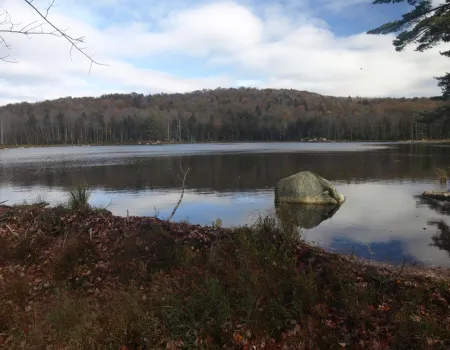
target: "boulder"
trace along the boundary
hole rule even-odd
[[[444,191],[426,191],[421,195],[424,197],[442,201],[450,201],[450,192]]]
[[[275,203],[295,203],[325,205],[340,205],[345,201],[345,197],[341,194],[339,194],[332,184],[327,180],[314,173],[308,171],[300,172],[280,180],[276,185],[275,190]]]

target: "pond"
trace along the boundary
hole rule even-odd
[[[317,213],[302,212],[300,216],[307,222],[301,232],[304,238],[312,243],[338,252],[351,253],[375,260],[396,263],[409,262],[450,267],[450,234],[445,225],[437,225],[431,221],[446,223],[450,218],[447,214],[436,209],[432,203],[426,203],[416,198],[422,191],[442,188],[436,179],[436,167],[449,171],[450,147],[444,144],[356,143],[242,143],[238,144],[205,144],[185,145],[25,148],[0,150],[0,202],[7,199],[9,204],[31,201],[40,197],[53,204],[65,201],[70,188],[77,185],[87,185],[93,189],[91,204],[104,206],[117,215],[150,215],[168,217],[179,199],[181,169],[190,169],[186,181],[186,192],[173,220],[187,220],[192,223],[211,224],[220,218],[224,226],[251,224],[261,215],[274,212],[274,185],[279,179],[304,170],[314,171],[332,182],[348,200],[333,214],[317,219]]]

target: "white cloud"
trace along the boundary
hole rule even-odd
[[[258,87],[294,88],[332,95],[387,96],[415,96],[440,94],[433,77],[445,74],[448,60],[438,54],[438,48],[422,53],[413,52],[413,47],[397,54],[392,45],[393,36],[371,36],[361,33],[349,36],[336,36],[326,22],[311,13],[312,2],[274,1],[263,3],[250,0],[234,1],[201,1],[194,5],[186,0],[178,0],[169,6],[156,1],[141,2],[118,0],[104,0],[94,3],[86,1],[60,1],[49,19],[64,28],[70,27],[69,34],[87,37],[88,53],[95,53],[94,58],[110,66],[95,66],[89,75],[89,62],[78,53],[72,52],[73,63],[70,59],[70,44],[59,38],[42,36],[31,39],[13,34],[4,36],[12,45],[11,55],[20,61],[15,64],[0,63],[0,103],[28,100],[39,100],[71,95],[76,96],[96,95],[113,92],[182,92],[199,89],[253,84]],[[9,11],[14,21],[27,23],[37,19],[36,14],[22,2],[3,0],[3,7]],[[166,61],[168,56],[186,60],[186,74],[182,76],[171,73],[171,66],[162,71],[152,69],[153,63]],[[204,72],[191,70],[191,63],[195,61],[207,68],[227,73],[210,74],[205,78]],[[36,1],[38,8],[43,8],[47,1]],[[320,5],[331,4],[328,0],[320,1]]]

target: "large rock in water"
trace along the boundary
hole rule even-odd
[[[341,194],[339,194],[332,184],[327,180],[314,173],[307,171],[301,172],[280,180],[276,185],[275,190],[275,199],[276,203],[295,203],[310,204],[333,205],[340,205],[345,201],[345,197]]]
[[[424,197],[442,201],[450,201],[450,192],[446,191],[426,191],[421,195]]]

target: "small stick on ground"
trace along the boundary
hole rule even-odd
[[[181,193],[180,198],[177,203],[167,221],[170,221],[174,215],[175,215],[176,211],[181,203],[184,195],[185,187],[185,181],[190,168],[188,168],[185,172],[181,166],[180,167],[181,171],[183,175]]]
[[[66,230],[64,235],[64,239],[62,243],[62,251],[64,251],[64,249],[68,235],[68,230]]]
[[[6,224],[6,226],[11,233],[16,237],[19,237],[19,234],[18,234],[11,229],[9,225]]]

